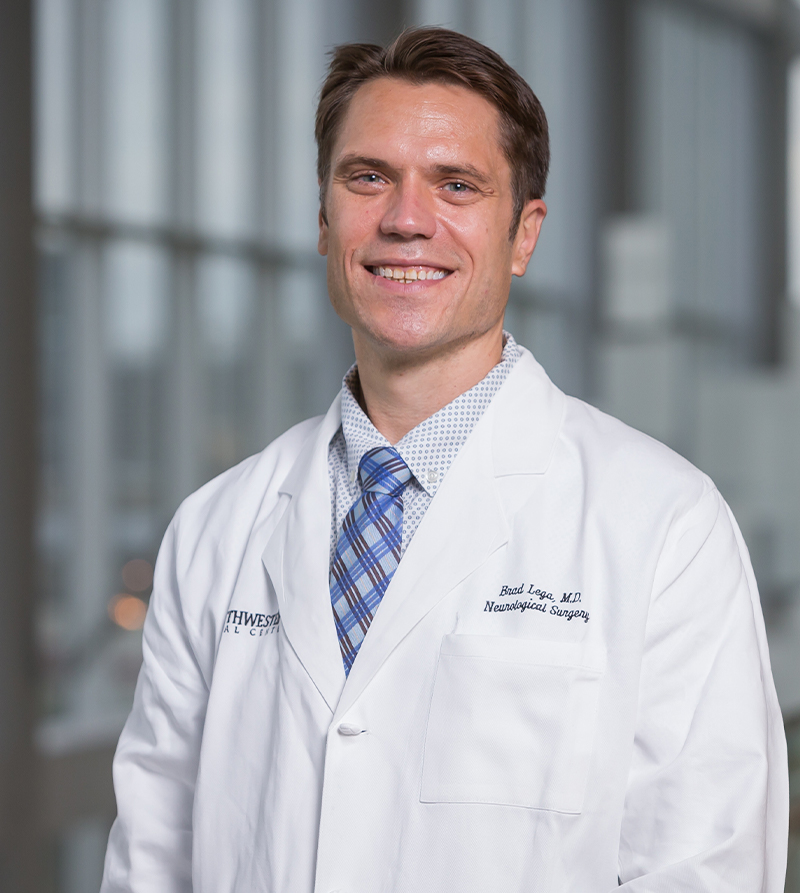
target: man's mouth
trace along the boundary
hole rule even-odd
[[[451,271],[440,268],[417,266],[411,267],[391,266],[373,266],[367,268],[375,275],[391,280],[405,282],[432,280],[439,280],[445,278]]]

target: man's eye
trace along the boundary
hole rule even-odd
[[[467,194],[472,191],[472,188],[466,183],[459,181],[456,181],[445,184],[445,190],[455,194]]]
[[[359,194],[370,195],[380,193],[386,182],[385,178],[380,174],[376,172],[355,172],[357,173],[348,174],[345,180],[345,184],[349,190]]]

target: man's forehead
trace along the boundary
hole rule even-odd
[[[468,146],[473,152],[481,145],[487,152],[501,151],[499,114],[496,108],[477,92],[462,85],[432,81],[419,84],[395,77],[384,77],[370,81],[359,88],[350,101],[333,149],[333,164],[338,167],[349,155],[383,157],[384,152],[370,152],[371,149],[395,150],[400,148],[404,137],[414,139],[416,147],[423,146],[432,163],[446,164],[454,149]]]

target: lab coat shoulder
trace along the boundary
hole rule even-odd
[[[651,594],[654,599],[669,590],[671,585],[698,555],[713,551],[718,538],[723,538],[748,597],[758,598],[747,550],[730,509],[711,478],[666,445],[587,404],[574,398],[567,398],[567,409],[563,434],[566,452],[572,452],[581,468],[582,486],[591,490],[592,511],[601,512],[610,529],[618,528],[630,518],[637,527],[659,532],[654,540],[658,561]],[[715,591],[727,591],[718,586]]]
[[[588,520],[611,532],[622,549],[635,543],[637,535],[649,538],[654,561],[651,585],[649,589],[647,623],[650,637],[663,616],[676,627],[695,624],[705,614],[709,620],[739,605],[748,616],[747,627],[754,630],[754,637],[764,642],[763,657],[769,667],[758,594],[746,546],[728,505],[709,476],[664,444],[577,399],[568,398],[562,435],[564,451],[580,469],[580,485],[585,491]],[[698,597],[696,574],[706,575],[705,585]],[[645,555],[646,549],[640,543],[636,554]],[[689,601],[677,608],[677,603],[685,596]]]
[[[204,546],[214,543],[225,544],[236,538],[236,534],[252,524],[256,516],[272,509],[277,502],[281,486],[291,470],[299,453],[311,441],[323,422],[325,416],[318,416],[298,423],[276,439],[260,452],[249,457],[217,476],[194,492],[182,502],[175,515],[175,525],[180,531],[181,545],[196,550],[201,541]]]
[[[639,581],[640,595],[646,589],[652,593],[658,588],[658,569],[675,568],[671,543],[676,541],[693,542],[698,549],[714,525],[729,526],[730,520],[723,508],[724,502],[712,480],[689,461],[662,443],[577,398],[567,397],[562,425],[549,474],[560,493],[579,492],[574,498],[582,524],[601,535],[610,550],[619,550],[620,561],[641,570],[646,567],[650,583],[645,587],[645,577]],[[629,555],[637,555],[637,561],[631,565]]]
[[[655,510],[660,499],[668,500],[676,514],[684,513],[715,488],[710,478],[686,459],[661,442],[594,407],[574,397],[567,397],[562,437],[567,450],[571,450],[583,468],[586,478],[605,495],[628,500],[646,510],[649,504]]]

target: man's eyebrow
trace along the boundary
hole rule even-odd
[[[461,176],[468,177],[482,184],[487,185],[490,183],[490,178],[481,170],[469,164],[446,165],[442,164],[437,164],[433,169],[436,174],[447,176]]]
[[[354,154],[350,154],[344,156],[337,161],[335,165],[335,170],[338,171],[356,167],[384,169],[389,166],[385,160]]]

